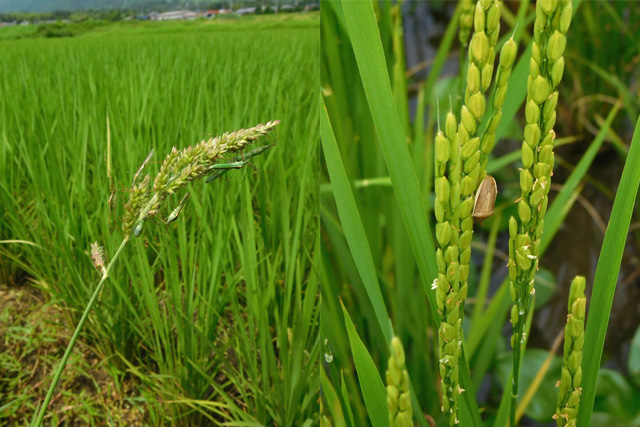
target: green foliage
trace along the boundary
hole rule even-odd
[[[89,20],[85,20],[77,23],[66,23],[64,22],[48,23],[38,25],[34,35],[50,38],[55,37],[71,37],[83,34],[104,26],[108,25],[108,21]]]
[[[310,28],[317,28],[318,13],[296,14],[282,14],[262,16],[251,15],[239,16],[232,14],[220,15],[212,20],[201,19],[189,21],[140,21],[136,20],[112,22],[109,18],[91,19],[80,22],[67,22],[43,23],[36,25],[14,25],[0,28],[0,40],[42,37],[56,37],[77,36],[89,33],[110,33],[116,35],[150,34],[155,33],[170,34],[190,32],[195,32],[205,35],[217,31],[236,31],[265,29]]]
[[[448,421],[440,412],[437,344],[437,309],[430,289],[437,265],[423,244],[450,240],[453,233],[429,223],[428,232],[413,220],[426,224],[439,200],[450,200],[453,186],[434,181],[434,172],[445,157],[434,151],[436,127],[436,100],[446,115],[450,92],[455,106],[459,81],[442,72],[442,64],[453,53],[452,42],[458,37],[459,8],[448,22],[424,81],[404,68],[402,20],[395,5],[372,3],[375,20],[365,2],[324,2],[322,13],[322,92],[335,148],[324,147],[327,165],[321,211],[326,240],[323,250],[323,332],[334,357],[327,365],[327,379],[339,396],[331,402],[353,410],[354,425],[367,425],[371,422],[354,365],[351,345],[341,317],[341,300],[381,376],[390,353],[385,337],[389,323],[405,345],[407,370],[414,381],[412,399],[416,423],[423,423],[415,408],[444,425]],[[532,56],[538,56],[531,46],[535,16],[533,5],[524,1],[515,7],[510,3],[501,25],[506,28],[496,46],[501,47],[509,37],[525,41],[522,55],[515,60],[506,91],[490,93],[491,99],[501,101],[486,108],[488,113],[478,126],[481,134],[491,128],[503,157],[487,156],[487,171],[497,178],[499,192],[495,217],[485,224],[490,231],[479,228],[471,243],[474,254],[469,263],[469,277],[481,276],[480,284],[469,278],[469,293],[475,304],[462,347],[468,363],[460,363],[460,369],[471,373],[471,384],[480,385],[493,378],[498,357],[506,374],[499,377],[500,386],[492,388],[491,398],[477,402],[482,409],[482,420],[502,427],[508,423],[511,401],[511,376],[513,354],[502,356],[509,343],[502,335],[510,308],[506,261],[492,259],[507,245],[509,217],[519,215],[518,206],[512,204],[521,194],[517,160],[522,156],[518,148],[514,156],[512,138],[521,144],[525,125],[535,116],[524,105]],[[556,98],[549,100],[541,133],[553,124],[558,130],[557,146],[581,139],[580,159],[570,155],[570,147],[564,148],[555,167],[553,193],[545,217],[544,233],[536,249],[538,258],[551,246],[586,182],[595,182],[589,171],[609,140],[622,130],[620,108],[633,105],[629,90],[634,78],[609,82],[620,92],[621,103],[612,98],[602,117],[594,117],[593,138],[574,135],[566,124],[583,118],[574,107],[598,94],[578,94],[579,88],[562,82],[556,116],[549,111]],[[560,376],[560,358],[554,358],[552,367],[523,412],[529,417],[549,423],[557,405],[556,383]],[[563,292],[549,270],[536,275],[536,294],[521,325],[525,344],[538,309],[557,298],[554,292]],[[461,425],[472,425],[480,415],[474,412],[476,394],[472,387],[462,385]],[[568,32],[566,73],[577,76],[575,67],[579,60],[571,43],[572,37],[587,45],[583,26],[577,33]],[[527,368],[532,356],[524,352],[521,392],[538,371]],[[625,152],[630,139],[627,134],[616,143],[618,151]],[[555,62],[561,43],[556,35],[551,56]],[[540,166],[530,172],[534,182],[543,175]],[[491,116],[503,116],[498,127],[490,126]],[[485,254],[481,251],[486,233],[491,233]],[[609,33],[626,32],[632,25],[624,22],[625,28],[617,28]],[[532,141],[537,132],[530,127],[525,135]],[[549,352],[540,350],[540,367]],[[557,84],[559,67],[549,79]],[[604,326],[608,317],[603,315],[597,323]],[[334,172],[339,169],[344,172],[338,181]],[[550,62],[540,57],[542,69]],[[621,234],[617,243],[623,247],[625,240]],[[350,215],[343,215],[348,200]],[[358,238],[353,237],[353,228],[358,228]],[[365,257],[367,267],[365,276],[362,268]],[[631,207],[630,196],[623,205]],[[620,260],[608,260],[615,267]],[[535,214],[539,205],[536,193]],[[629,43],[620,43],[632,51]],[[418,105],[413,111],[406,105]]]
[[[631,343],[631,347],[629,353],[629,358],[627,366],[631,379],[637,387],[640,387],[640,328],[639,326],[635,333]]]
[[[636,124],[628,157],[623,170],[599,257],[588,311],[589,317],[587,322],[584,348],[583,375],[582,383],[583,393],[581,400],[581,410],[578,414],[578,425],[589,425],[595,397],[597,380],[603,351],[605,335],[610,315],[613,298],[616,288],[623,253],[633,211],[640,183],[640,117]]]
[[[637,404],[640,398],[640,389],[631,383],[619,372],[610,369],[602,368],[599,372],[595,397],[594,410],[592,418],[592,425],[602,425],[619,427],[637,425],[640,421],[640,409]]]

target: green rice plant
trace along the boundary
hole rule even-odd
[[[585,284],[585,277],[577,276],[571,283],[568,307],[567,323],[564,333],[564,357],[562,371],[562,376],[559,382],[558,405],[554,417],[557,425],[562,427],[567,426],[576,427],[577,416],[581,391],[580,385],[582,376],[582,351],[584,343],[584,327],[586,303],[586,298],[584,294]]]
[[[127,204],[122,226],[124,238],[109,262],[106,260],[105,251],[97,242],[91,245],[91,256],[95,266],[102,275],[100,280],[91,297],[73,334],[65,352],[56,370],[43,404],[34,416],[33,425],[38,427],[42,425],[49,403],[77,339],[90,313],[118,258],[131,238],[139,236],[144,221],[151,215],[157,215],[166,199],[184,187],[189,183],[205,176],[217,169],[235,168],[235,165],[217,163],[225,153],[240,151],[250,144],[273,131],[279,121],[274,121],[245,130],[241,130],[203,141],[193,147],[178,150],[174,147],[163,163],[153,182],[153,187],[150,186],[151,180],[148,174],[141,183],[133,187]],[[186,198],[178,205],[181,209]],[[175,220],[172,213],[168,220]]]
[[[511,297],[515,304],[511,311],[511,322],[514,330],[511,342],[513,350],[513,381],[511,411],[511,424],[515,425],[516,404],[518,395],[521,353],[526,341],[524,327],[534,293],[535,274],[539,267],[538,260],[551,180],[554,163],[553,145],[555,137],[553,127],[556,121],[556,107],[558,100],[558,89],[564,70],[564,60],[563,55],[566,45],[566,34],[571,22],[572,14],[572,3],[568,0],[559,2],[549,1],[541,1],[536,4],[536,20],[534,26],[534,37],[527,90],[526,115],[527,126],[524,131],[524,141],[522,145],[522,161],[523,167],[520,171],[521,196],[518,203],[518,221],[512,216],[509,223],[509,270]]]
[[[451,413],[441,414],[440,353],[438,304],[447,303],[447,287],[440,288],[440,274],[447,274],[446,253],[440,241],[451,242],[453,233],[463,234],[463,229],[439,225],[450,221],[439,208],[452,205],[453,186],[448,177],[459,129],[455,93],[448,109],[453,117],[446,118],[439,133],[437,107],[466,82],[457,81],[458,73],[442,72],[444,60],[458,54],[452,46],[465,5],[460,3],[447,25],[426,78],[400,69],[405,58],[397,27],[411,15],[415,4],[407,5],[401,20],[396,9],[379,3],[330,1],[322,6],[322,89],[325,111],[321,118],[321,134],[326,166],[326,183],[321,186],[321,212],[325,242],[323,246],[322,335],[326,355],[324,388],[336,392],[324,400],[326,421],[351,426],[389,424],[388,414],[379,407],[386,392],[381,381],[390,355],[389,336],[398,336],[406,351],[405,364],[411,379],[412,408],[416,425],[451,423]],[[495,177],[502,194],[496,199],[495,216],[489,220],[490,238],[484,255],[483,228],[475,227],[470,246],[474,256],[469,260],[468,298],[458,365],[460,425],[509,425],[513,386],[511,372],[513,355],[507,352],[508,344],[502,333],[510,311],[510,278],[505,279],[507,260],[481,259],[492,254],[502,257],[501,248],[508,246],[509,216],[518,216],[518,206],[510,202],[521,194],[517,161],[523,156],[520,149],[512,151],[511,140],[521,139],[520,115],[527,125],[527,86],[535,37],[535,8],[528,2],[505,4],[502,24],[510,26],[497,38],[498,49],[512,37],[514,48],[519,37],[529,44],[507,70],[495,65],[494,86],[481,121],[476,122],[476,135],[487,147],[500,146],[498,153],[488,148],[478,168]],[[589,170],[617,121],[622,103],[615,101],[592,139],[586,138],[584,152],[573,168],[564,160],[556,163],[555,183],[564,184],[547,205],[543,238],[539,242],[538,259],[557,242],[568,214],[587,180],[593,182]],[[600,262],[597,289],[609,302],[620,260],[612,255],[615,232],[617,249],[623,248],[628,224],[625,209],[632,209],[637,185],[633,160],[626,163]],[[553,280],[546,272],[536,275],[536,295],[530,297],[530,308],[523,320],[524,343],[536,318],[534,311],[548,301]],[[550,422],[556,405],[537,395],[521,401],[517,411],[540,422]],[[593,366],[598,365],[610,304],[595,308],[599,318],[593,331],[586,328],[585,349],[593,333]],[[520,394],[538,365],[530,362],[546,351],[521,349]],[[585,409],[586,350],[579,417],[591,415],[593,406]],[[562,96],[556,114],[565,118],[573,99]],[[556,140],[554,146],[581,140],[577,134]],[[546,398],[555,380],[544,378],[541,384]],[[416,110],[406,108],[414,88]],[[595,384],[599,370],[596,366],[589,371]],[[558,357],[550,364],[560,372]],[[472,195],[482,176],[479,170]],[[572,92],[565,80],[562,91]],[[596,409],[602,411],[602,401],[596,401]],[[464,172],[464,160],[460,160],[461,176]],[[572,2],[574,13],[580,2]]]
[[[498,82],[493,101],[493,112],[482,137],[476,136],[486,110],[485,93],[491,84],[495,58],[495,45],[498,39],[501,3],[497,1],[476,2],[474,25],[474,34],[469,47],[469,65],[467,69],[465,100],[461,110],[459,126],[451,112],[446,116],[445,127],[446,137],[441,131],[437,132],[435,143],[435,192],[436,238],[440,247],[436,253],[439,271],[434,288],[437,294],[438,308],[443,320],[440,325],[439,335],[440,374],[442,378],[443,411],[450,413],[450,425],[458,424],[457,397],[462,391],[458,383],[457,360],[461,351],[464,304],[468,290],[469,263],[471,258],[471,241],[473,233],[474,208],[477,203],[480,183],[485,179],[487,159],[495,142],[495,130],[499,124],[507,88],[507,84],[516,55],[516,45],[512,38],[505,43],[501,51],[498,76]]]

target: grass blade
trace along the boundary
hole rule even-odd
[[[326,109],[323,106],[321,114],[321,139],[327,166],[340,219],[342,223],[348,225],[343,227],[345,236],[355,263],[370,300],[372,304],[380,327],[386,342],[390,342],[392,337],[392,328],[388,313],[378,283],[375,266],[366,235],[342,160]]]
[[[416,176],[404,136],[403,129],[394,106],[389,79],[386,73],[384,54],[380,43],[371,43],[371,40],[380,40],[373,9],[370,2],[343,2],[346,20],[366,95],[394,190],[414,251],[425,286],[437,276],[437,267],[435,263],[435,251]],[[432,308],[436,308],[435,297],[429,296]]]
[[[578,425],[589,426],[593,409],[598,375],[605,337],[620,268],[621,261],[640,181],[640,118],[637,123],[614,203],[598,262],[590,301],[584,348],[583,375],[582,384],[583,392],[578,417]],[[592,305],[593,300],[598,303]]]
[[[324,370],[321,370],[321,384],[323,397],[327,403],[328,408],[332,416],[335,427],[346,427],[346,424],[341,403],[336,392],[336,391],[327,376]]]
[[[374,427],[380,426],[385,427],[389,426],[389,418],[386,401],[386,389],[374,362],[357,332],[346,309],[343,304],[342,308],[357,372],[362,392],[369,416]]]
[[[436,326],[439,320],[436,308],[435,294],[429,290],[429,284],[437,275],[434,245],[417,178],[405,140],[402,126],[395,108],[384,56],[372,3],[368,2],[347,2],[342,3],[346,22],[371,114],[401,213],[418,266],[423,285],[429,301],[432,320]],[[466,410],[460,411],[464,418],[460,421],[465,425],[482,425],[475,398],[463,399],[463,406],[472,405]],[[467,370],[461,369],[460,382],[467,395],[476,397]],[[461,357],[460,364],[467,364],[466,360]],[[470,419],[464,417],[465,413],[472,415]]]

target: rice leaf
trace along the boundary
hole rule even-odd
[[[351,346],[351,347],[361,389],[370,419],[374,427],[380,426],[385,427],[389,427],[389,418],[386,400],[386,389],[374,362],[357,332],[346,309],[343,304],[342,308]]]
[[[359,273],[375,312],[377,321],[386,341],[390,343],[392,336],[391,322],[378,283],[375,266],[367,238],[349,182],[327,112],[323,104],[321,115],[321,139],[327,167],[331,181],[338,212],[351,253]]]
[[[342,2],[344,15],[370,110],[385,162],[389,172],[403,221],[406,227],[425,291],[430,305],[430,314],[434,326],[439,323],[434,293],[428,287],[437,274],[434,245],[416,174],[414,169],[398,115],[394,107],[393,97],[373,7],[370,2]],[[471,405],[468,409],[461,411],[462,425],[482,425],[475,398],[463,398],[463,406]],[[460,384],[466,391],[462,396],[475,396],[469,376],[465,374],[466,370],[460,369]],[[467,363],[465,359],[460,358],[461,367]],[[464,415],[472,415],[470,420]]]
[[[589,426],[592,415],[597,382],[606,331],[608,324],[623,253],[640,181],[640,119],[638,119],[631,144],[629,154],[625,163],[600,255],[597,266],[592,293],[589,299],[589,314],[587,323],[584,350],[581,406],[578,415],[578,425]]]
[[[326,402],[333,421],[333,426],[338,427],[346,427],[346,424],[341,404],[335,389],[328,378],[324,369],[321,369],[321,385],[323,398]]]

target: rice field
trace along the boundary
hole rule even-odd
[[[114,25],[69,38],[28,38],[0,41],[0,276],[3,283],[37,288],[39,317],[25,316],[3,324],[5,337],[21,336],[20,354],[7,338],[0,366],[0,424],[27,424],[43,399],[54,369],[100,277],[91,261],[90,244],[97,241],[112,255],[122,239],[121,220],[134,176],[151,150],[155,151],[142,174],[155,174],[172,147],[183,148],[217,135],[279,119],[275,147],[252,159],[250,164],[208,184],[197,182],[188,187],[191,197],[175,223],[148,220],[140,237],[132,240],[116,265],[90,316],[44,420],[48,424],[121,424],[123,411],[134,425],[217,425],[224,422],[288,426],[310,425],[318,419],[319,289],[318,166],[319,16],[312,14],[298,17],[250,19],[232,23]],[[5,297],[0,311],[6,320],[13,317],[11,300]],[[52,330],[58,335],[53,343],[42,337]],[[104,379],[91,374],[100,367]],[[113,181],[116,196],[110,199]]]

